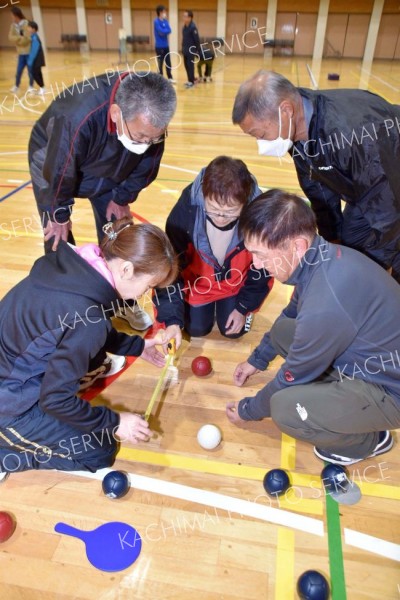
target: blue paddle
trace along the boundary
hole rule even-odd
[[[119,571],[125,569],[135,562],[140,553],[142,545],[142,541],[138,532],[131,525],[121,522],[110,522],[102,525],[91,531],[84,531],[76,528],[64,523],[58,522],[54,528],[56,532],[76,537],[83,541],[86,546],[86,554],[88,559],[92,565],[101,570],[109,572]]]

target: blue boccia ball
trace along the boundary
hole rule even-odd
[[[308,570],[299,577],[297,584],[297,592],[301,600],[328,600],[330,594],[330,590],[328,582],[322,574],[314,570]]]
[[[272,469],[265,474],[263,482],[264,488],[268,494],[273,495],[281,495],[286,492],[290,485],[290,481],[288,475],[285,470],[281,469]]]
[[[123,496],[128,492],[130,486],[128,477],[125,472],[119,471],[110,471],[104,478],[102,484],[102,488],[105,495],[110,498],[113,499],[121,498]]]
[[[327,493],[345,493],[347,490],[350,484],[348,473],[345,467],[339,465],[333,464],[329,464],[325,466],[321,473],[321,479]]]

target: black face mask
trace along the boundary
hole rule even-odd
[[[221,231],[227,231],[232,229],[235,227],[239,220],[239,217],[224,226],[220,226],[216,225],[208,215],[206,215],[206,219],[217,229]]]

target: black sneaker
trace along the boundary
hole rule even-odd
[[[248,313],[245,320],[244,331],[245,333],[249,332],[251,328],[254,316],[253,313]]]
[[[317,457],[323,460],[334,464],[343,465],[350,465],[379,455],[388,452],[392,448],[394,441],[389,430],[379,432],[379,440],[373,452],[366,457],[362,458],[354,459],[325,451],[314,447],[314,452]]]

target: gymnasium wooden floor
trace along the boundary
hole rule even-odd
[[[360,463],[351,473],[364,494],[357,506],[340,506],[324,496],[319,477],[322,466],[310,447],[281,434],[271,421],[249,424],[243,429],[232,427],[223,414],[226,401],[253,394],[275,374],[279,361],[266,373],[256,375],[243,390],[231,384],[235,364],[245,359],[286,303],[290,290],[277,283],[254,323],[252,331],[243,340],[225,341],[215,332],[202,339],[186,340],[176,359],[180,382],[165,387],[150,424],[158,433],[157,439],[134,448],[124,445],[115,466],[133,474],[131,491],[121,500],[111,501],[102,495],[100,480],[57,472],[28,472],[12,475],[0,489],[0,509],[12,512],[18,522],[14,536],[0,547],[0,597],[6,600],[126,600],[130,599],[213,600],[291,600],[296,598],[295,582],[306,569],[319,569],[332,582],[334,600],[386,600],[400,598],[399,546],[400,520],[400,445],[379,459]],[[264,188],[279,186],[300,192],[291,159],[259,158],[255,142],[231,124],[231,108],[238,84],[260,67],[271,68],[289,77],[296,85],[312,87],[305,59],[226,56],[215,61],[213,82],[185,91],[183,68],[177,71],[178,110],[170,126],[168,141],[158,179],[142,193],[132,209],[137,216],[161,226],[180,193],[203,166],[220,153],[242,158]],[[26,152],[31,127],[52,98],[16,102],[8,90],[13,84],[14,52],[0,52],[0,184],[1,296],[26,275],[33,261],[42,254],[41,234],[31,187]],[[59,520],[87,530],[114,519],[136,526],[144,541],[140,559],[126,571],[108,574],[95,569],[87,562],[82,542],[53,532]],[[381,94],[390,101],[400,103],[400,64],[395,62],[374,62],[371,72],[357,61],[327,61],[310,67],[320,88],[362,87]],[[139,359],[103,390],[99,391],[93,403],[106,403],[120,410],[144,411],[160,374],[158,369]],[[88,54],[49,52],[45,72],[46,87],[68,85],[113,68],[118,56],[111,53]],[[280,466],[290,471],[293,487],[280,503],[267,499],[261,482],[265,471]],[[78,243],[94,241],[94,225],[88,201],[77,200],[74,212],[74,230]],[[197,429],[204,423],[216,423],[223,431],[223,442],[214,452],[203,451],[196,442]],[[214,373],[205,380],[195,378],[190,369],[191,359],[201,353],[211,357]],[[340,82],[327,82],[327,72],[340,72]],[[214,504],[206,492],[217,493]],[[386,554],[397,551],[397,561]],[[284,512],[269,512],[269,506]]]

